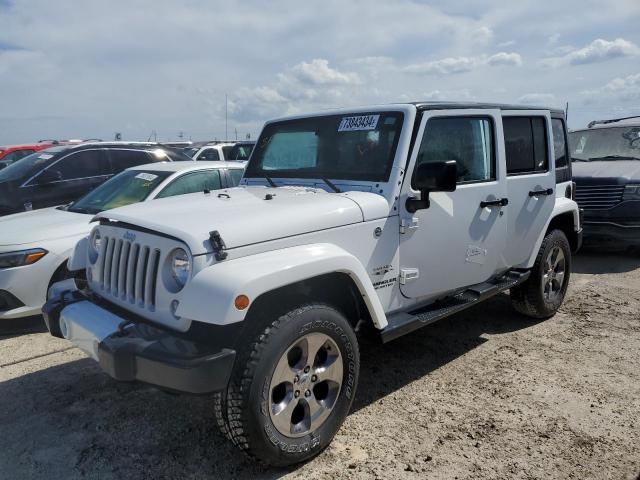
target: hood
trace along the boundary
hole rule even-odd
[[[209,233],[215,230],[219,232],[228,249],[311,232],[333,228],[388,216],[389,206],[385,198],[376,194],[363,192],[329,193],[319,189],[292,187],[272,188],[256,186],[252,187],[239,187],[208,193],[198,193],[145,202],[107,211],[97,215],[96,219],[104,218],[126,223],[165,234],[183,241],[188,245],[194,255],[210,252]]]
[[[0,218],[0,246],[28,244],[40,241],[50,240],[87,234],[91,227],[89,222],[92,216],[70,212],[53,207],[9,215]]]
[[[613,160],[609,161],[595,161],[583,162],[577,161],[572,163],[572,172],[575,183],[582,183],[581,180],[594,179],[607,179],[611,180],[611,184],[623,184],[640,182],[640,161],[636,160]]]

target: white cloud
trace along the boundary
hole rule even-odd
[[[450,74],[467,72],[473,70],[478,64],[478,59],[471,57],[449,57],[444,59],[418,64],[407,65],[403,70],[410,73],[427,74],[439,74],[443,75]]]
[[[403,70],[410,73],[444,75],[462,73],[468,72],[485,65],[492,66],[518,66],[522,65],[522,57],[517,53],[500,52],[490,56],[466,57],[450,57],[439,60],[423,63],[407,65]]]
[[[499,65],[516,66],[520,66],[523,64],[521,54],[515,53],[500,52],[489,57],[486,62],[488,65],[495,66]]]
[[[308,63],[304,61],[294,66],[288,73],[283,74],[291,78],[294,78],[301,83],[315,85],[348,85],[359,84],[360,80],[357,74],[353,73],[344,73],[330,67],[327,59],[314,59]]]
[[[493,31],[490,27],[486,26],[481,26],[471,32],[472,39],[476,42],[486,43],[493,39],[494,35]]]
[[[531,105],[552,106],[558,103],[555,94],[543,93],[530,93],[520,96],[517,100],[518,104],[519,103]]]
[[[634,43],[621,38],[618,38],[612,41],[608,41],[603,39],[596,39],[588,45],[579,49],[566,49],[566,53],[560,57],[552,57],[545,60],[544,64],[550,66],[556,67],[564,65],[581,65],[602,62],[621,57],[631,57],[640,55],[640,48]]]
[[[425,93],[421,96],[419,100],[432,101],[445,101],[443,100],[457,101],[468,100],[472,98],[471,90],[467,89],[461,89],[459,90],[435,90]]]
[[[623,77],[617,77],[611,80],[603,86],[595,89],[582,91],[581,94],[587,98],[592,104],[596,99],[602,102],[612,102],[613,100],[626,101],[640,100],[640,72]]]

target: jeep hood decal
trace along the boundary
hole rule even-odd
[[[340,194],[328,193],[319,189],[283,187],[277,188],[255,187],[237,187],[223,190],[185,195],[139,203],[104,212],[96,216],[93,220],[106,219],[140,227],[179,239],[187,244],[194,255],[212,252],[212,247],[209,241],[210,232],[217,230],[224,240],[227,250],[252,244],[360,222],[373,216],[379,217],[388,214],[389,208],[385,199],[377,194],[357,192]]]

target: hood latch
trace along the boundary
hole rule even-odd
[[[209,232],[209,239],[210,243],[215,255],[216,260],[220,261],[226,259],[229,254],[225,251],[226,247],[225,243],[218,231],[218,230]]]

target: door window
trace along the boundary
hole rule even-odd
[[[548,160],[547,137],[544,117],[534,117],[518,116],[516,117],[504,117],[503,122],[506,156],[507,171],[508,175],[544,172],[548,170]]]
[[[207,149],[205,150],[199,155],[198,160],[205,161],[219,161],[220,159],[219,153],[217,149],[211,148],[212,149]]]
[[[556,169],[567,167],[568,163],[567,154],[567,147],[564,124],[563,120],[559,119],[552,119],[552,126],[554,145],[554,152]]]
[[[101,150],[84,150],[69,155],[45,170],[39,175],[49,179],[56,179],[54,181],[62,181],[79,179],[99,176],[110,175],[111,171],[108,161]]]
[[[493,125],[490,119],[482,117],[435,117],[428,120],[418,153],[416,167],[422,163],[429,162],[440,162],[453,160],[457,162],[458,183],[485,181],[495,179],[495,161],[493,135]]]
[[[221,188],[221,181],[219,172],[216,170],[207,170],[195,172],[185,174],[174,181],[159,193],[156,198],[163,198],[172,196],[198,192],[202,192],[205,190],[215,190]]]
[[[153,162],[153,160],[144,150],[110,150],[109,153],[113,170],[114,173],[118,173],[128,168]]]

